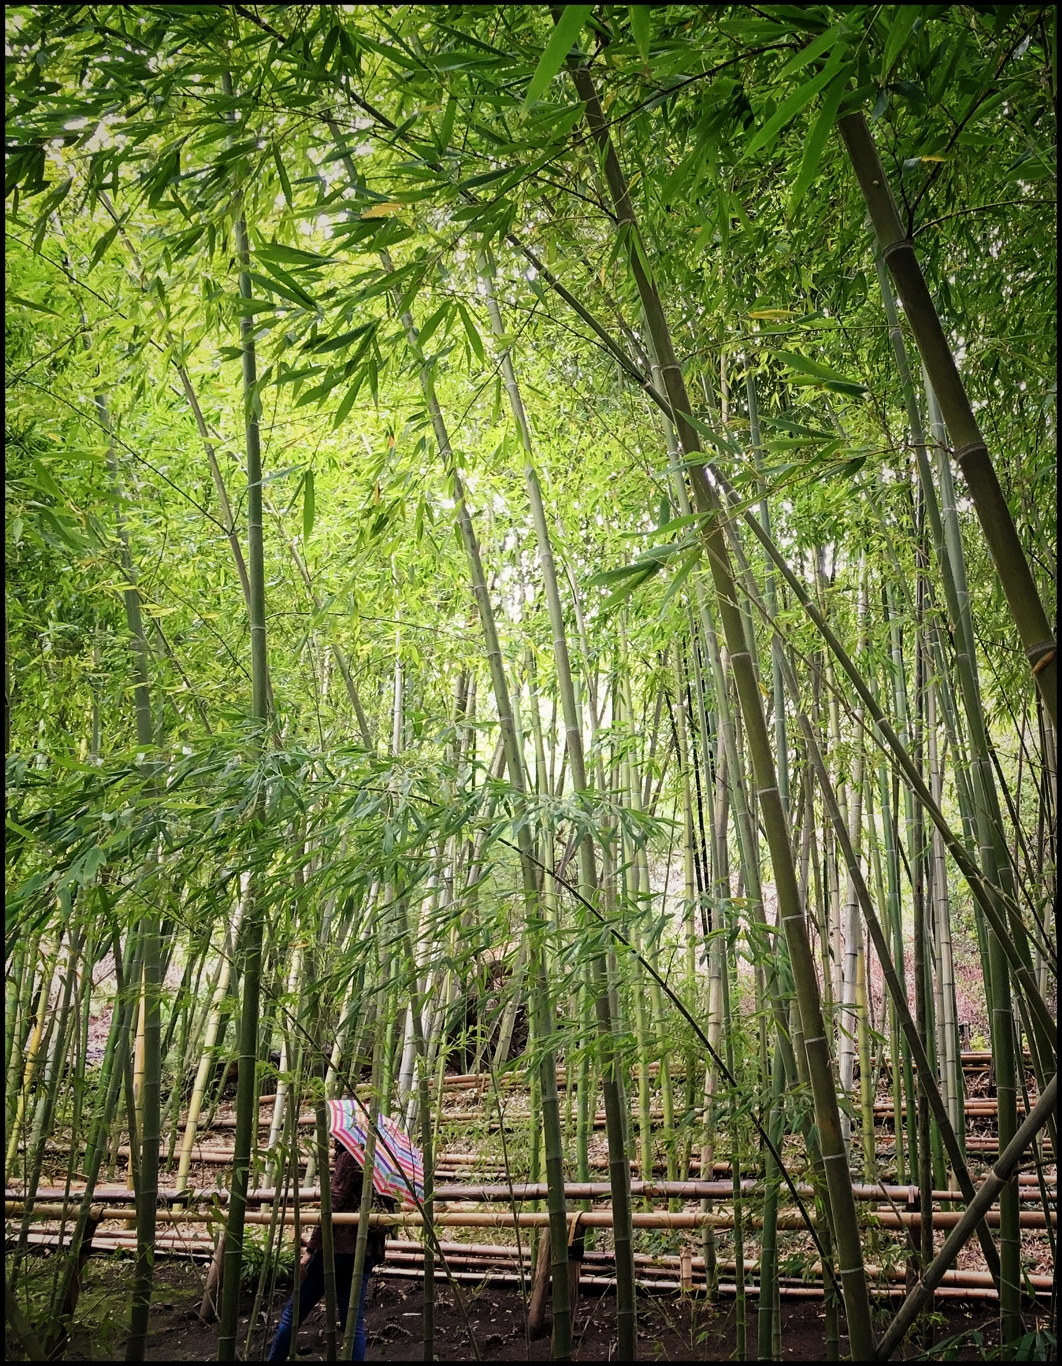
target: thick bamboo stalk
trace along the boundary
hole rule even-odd
[[[911,241],[904,229],[865,116],[861,110],[842,117],[837,123],[860,185],[883,257],[893,278],[908,321],[936,393],[954,445],[954,456],[964,475],[1045,709],[1057,726],[1057,676],[1056,643],[1005,498]]]

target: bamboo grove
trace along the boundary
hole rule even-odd
[[[638,1355],[635,1257],[647,1244],[637,1177],[680,1183],[721,1171],[729,1184],[687,1238],[712,1278],[733,1266],[738,1358],[780,1359],[779,1279],[794,1222],[825,1277],[825,1354],[889,1358],[966,1245],[976,1248],[998,1294],[1000,1337],[1012,1347],[1033,1329],[1022,1200],[1040,1201],[1053,1258],[1056,780],[1054,597],[1054,10],[1036,6],[677,6],[11,6],[7,12],[6,1164],[9,1322],[19,1349],[62,1353],[98,1182],[126,1180],[136,1218],[127,1359],[144,1359],[165,1185],[192,1198],[194,1151],[219,1102],[218,1062],[238,1065],[231,1171],[217,1261],[218,1359],[246,1353],[237,1320],[254,1225],[247,1190],[276,1188],[269,1247],[280,1245],[280,1205],[329,1165],[325,1100],[358,1088],[411,1127],[430,1169],[443,1141],[446,1074],[487,1076],[495,1109],[514,1082],[529,1096],[503,1157],[507,1180],[534,1184],[556,1359],[572,1357],[571,1220],[596,1169],[594,1126],[602,1109],[619,1360]],[[892,1241],[858,1204],[866,1183],[910,1186],[922,1211],[950,1190],[956,1228],[942,1249],[926,1216]],[[65,1184],[71,1248],[41,1289],[30,1254],[36,1192]],[[991,1052],[999,1132],[994,1148],[970,1137],[962,1051]],[[430,1180],[422,1204],[424,1355],[432,1359],[434,1270],[444,1264]],[[903,1308],[881,1312],[879,1262],[889,1246],[913,1268]]]

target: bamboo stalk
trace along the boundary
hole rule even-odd
[[[841,1140],[838,1108],[830,1071],[829,1050],[790,843],[787,820],[778,795],[777,773],[768,737],[754,660],[747,649],[726,541],[716,518],[721,505],[701,466],[692,463],[689,472],[699,510],[705,517],[704,537],[740,701],[776,883],[803,1023],[804,1047],[808,1052],[815,1108],[839,1250],[850,1338],[855,1356],[867,1358],[873,1354],[874,1338],[844,1147]],[[686,457],[697,455],[701,440],[687,417],[691,408],[656,289],[648,274],[629,194],[588,69],[576,61],[569,64],[592,136],[603,154],[604,168],[642,304],[666,385],[672,413]]]
[[[246,1193],[252,1141],[252,1126],[257,1118],[256,1068],[261,984],[262,918],[255,873],[251,870],[243,928],[242,993],[239,1037],[239,1067],[236,1109],[238,1119],[228,1215],[225,1232],[224,1270],[221,1296],[218,1361],[235,1360]],[[260,750],[270,712],[263,523],[263,482],[254,326],[250,313],[242,312],[239,319],[247,481],[247,513],[250,651],[252,695],[250,717],[257,730],[253,749]],[[240,299],[252,299],[248,226],[241,202],[235,225]],[[232,97],[232,80],[227,72],[222,75],[222,93]],[[260,815],[260,799],[256,799],[255,816]]]
[[[889,268],[954,443],[954,456],[966,479],[974,505],[1045,708],[1053,724],[1057,725],[1057,676],[1056,643],[1000,484],[920,267],[912,242],[905,232],[864,114],[860,111],[844,115],[837,124],[860,185],[885,263]]]
[[[953,1226],[953,1230],[929,1267],[924,1270],[917,1284],[909,1294],[879,1344],[876,1360],[888,1360],[902,1342],[907,1332],[975,1229],[979,1221],[1007,1185],[1025,1149],[1041,1130],[1055,1111],[1057,1100],[1057,1074],[1052,1076],[1040,1100],[1013,1137],[989,1176],[982,1184],[971,1204]]]

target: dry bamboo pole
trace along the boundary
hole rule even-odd
[[[525,1284],[530,1257],[512,1245],[478,1244],[440,1240],[437,1245],[447,1261],[452,1279],[517,1285]],[[700,1291],[705,1288],[703,1258],[635,1254],[636,1279],[640,1290]],[[423,1277],[422,1244],[406,1239],[388,1239],[386,1261],[377,1267],[377,1275],[417,1278]],[[945,1272],[937,1294],[974,1301],[998,1298],[987,1272],[950,1270]],[[211,1256],[213,1241],[183,1232],[158,1234],[159,1254],[205,1257]],[[806,1277],[821,1278],[821,1263],[806,1264],[799,1279],[791,1276],[781,1278],[780,1296],[822,1296],[822,1285],[808,1284]],[[904,1269],[867,1264],[867,1273],[874,1283],[874,1297],[903,1297],[906,1292],[898,1286],[894,1289],[881,1282],[901,1282],[905,1277]],[[606,1270],[612,1258],[609,1252],[589,1252],[585,1254],[587,1273],[581,1281],[584,1288],[615,1288],[615,1279],[593,1274],[596,1269]],[[91,1250],[96,1253],[131,1249],[131,1236],[114,1232],[95,1236]],[[1049,1297],[1055,1284],[1052,1276],[1029,1273],[1028,1284],[1037,1297]],[[32,1245],[43,1248],[69,1245],[69,1236],[44,1232],[31,1235]],[[746,1294],[763,1297],[762,1277],[760,1283],[746,1281]],[[746,1258],[743,1271],[755,1275],[759,1269],[759,1261]],[[736,1268],[732,1259],[719,1262],[719,1271],[732,1274]],[[667,1280],[667,1276],[681,1270],[686,1261],[685,1279]],[[735,1285],[720,1283],[720,1294],[734,1294]],[[446,1280],[447,1273],[440,1269],[435,1272],[436,1280]],[[515,1266],[516,1274],[505,1274]]]
[[[370,1227],[418,1228],[431,1226],[465,1228],[549,1228],[550,1212],[474,1211],[436,1211],[429,1220],[420,1211],[369,1214]],[[633,1228],[673,1230],[697,1230],[707,1225],[717,1229],[734,1229],[733,1213],[705,1213],[698,1211],[634,1211],[631,1215]],[[963,1243],[973,1232],[968,1212],[935,1212],[926,1218],[922,1213],[887,1209],[874,1211],[866,1217],[882,1229],[918,1231],[924,1222],[940,1229],[964,1230]],[[223,1210],[157,1210],[159,1223],[215,1223],[224,1218]],[[612,1209],[594,1209],[586,1213],[577,1210],[569,1215],[569,1224],[613,1229],[614,1218]],[[358,1224],[361,1214],[336,1212],[326,1216],[320,1210],[302,1210],[299,1217],[304,1225],[330,1220],[333,1225]],[[1036,1230],[1057,1226],[1057,1214],[1045,1215],[1042,1210],[1021,1213],[1021,1228]],[[809,1227],[805,1215],[794,1209],[779,1211],[779,1228],[796,1232]],[[60,1219],[69,1211],[70,1204],[39,1204],[32,1208],[33,1219]],[[975,1213],[996,1228],[999,1224],[999,1212],[989,1208],[990,1199],[979,1199]],[[112,1207],[106,1214],[109,1220],[135,1220],[136,1205]],[[273,1210],[246,1210],[246,1222],[267,1225],[273,1221]],[[24,1214],[26,1202],[5,1200],[5,1215]],[[279,1221],[286,1226],[294,1226],[294,1212],[285,1212]],[[752,1227],[762,1227],[761,1215],[744,1216]],[[1046,1097],[1053,1103],[1055,1092],[1053,1088]],[[995,1184],[992,1199],[1001,1187]],[[812,1215],[811,1222],[813,1228],[818,1222]],[[991,1176],[984,1185],[993,1184]]]
[[[451,1202],[518,1202],[543,1200],[549,1192],[545,1182],[515,1182],[502,1184],[441,1184],[434,1186],[434,1196],[440,1208]],[[640,1181],[632,1178],[630,1185],[631,1195],[657,1200],[714,1198],[723,1201],[733,1196],[733,1180]],[[90,1196],[90,1203],[106,1205],[127,1203],[128,1191],[125,1187],[104,1185],[93,1188],[59,1186],[38,1188],[35,1198],[47,1203]],[[161,1186],[156,1196],[161,1204],[194,1205],[208,1202],[226,1204],[230,1193],[226,1187],[187,1188],[182,1191]],[[908,1201],[917,1187],[887,1183],[853,1183],[854,1198],[859,1202]],[[577,1181],[564,1184],[566,1200],[600,1200],[610,1196],[609,1182]],[[247,1190],[248,1203],[271,1203],[279,1194],[294,1195],[294,1187],[290,1184]],[[1042,1201],[1036,1173],[1019,1174],[1022,1201],[1033,1204]],[[741,1185],[742,1198],[759,1199],[769,1196],[770,1183],[743,1177]],[[951,1203],[962,1199],[961,1190],[947,1188],[932,1191],[934,1203]],[[297,1192],[302,1203],[312,1203],[320,1198],[320,1186],[300,1185]],[[794,1188],[801,1197],[813,1197],[816,1187],[803,1181],[794,1181]],[[15,1187],[5,1189],[5,1200],[25,1200],[27,1192]],[[1046,1190],[1049,1201],[1057,1199],[1057,1185]]]

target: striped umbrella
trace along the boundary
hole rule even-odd
[[[382,1114],[376,1120],[377,1138],[374,1158],[373,1187],[381,1194],[411,1205],[411,1186],[418,1200],[423,1197],[424,1183],[422,1154],[396,1121]],[[368,1114],[361,1102],[355,1099],[327,1100],[329,1115],[329,1130],[332,1136],[346,1147],[358,1161],[364,1165],[369,1123]]]

